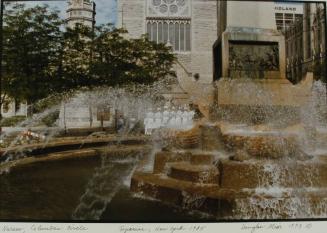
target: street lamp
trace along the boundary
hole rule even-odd
[[[36,2],[40,2],[59,1],[68,1],[66,0],[0,0],[0,7],[1,5],[0,14],[0,122],[2,119],[2,96],[2,89],[3,67],[3,21],[4,7],[4,3],[7,2],[32,2],[32,1]],[[1,136],[2,129],[1,125],[0,128],[0,134]]]

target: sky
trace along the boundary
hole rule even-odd
[[[93,0],[96,4],[96,24],[100,25],[101,24],[111,23],[115,24],[116,22],[117,11],[116,6],[116,1],[118,0]],[[38,5],[36,4],[41,4],[41,5],[45,3],[54,8],[57,8],[60,12],[60,16],[63,18],[67,17],[66,16],[65,12],[67,7],[67,1],[59,1],[51,0],[44,2],[40,2],[36,0],[32,1],[30,1],[26,2],[26,5],[31,6]],[[281,3],[284,0],[280,0]]]
[[[113,25],[116,21],[116,0],[93,0],[96,4],[96,22],[98,25],[100,24],[113,23]],[[47,4],[51,7],[60,10],[60,16],[65,19],[65,13],[67,6],[67,2],[63,1],[57,1],[51,0],[49,1],[43,2],[33,1],[35,2],[30,1],[25,3],[28,6],[33,6],[38,4],[42,5],[46,3]]]

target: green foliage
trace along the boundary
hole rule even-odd
[[[62,27],[65,23],[59,17],[57,11],[52,10],[47,6],[38,6],[31,8],[27,8],[22,4],[15,4],[5,11],[4,24],[4,63],[3,92],[6,96],[35,105],[33,111],[41,111],[50,105],[58,104],[66,94],[61,96],[60,93],[71,93],[74,89],[91,88],[106,86],[121,86],[131,83],[148,85],[156,81],[164,79],[170,75],[175,75],[170,71],[176,58],[164,44],[157,44],[148,40],[146,36],[136,39],[128,39],[126,35],[127,31],[123,29],[116,29],[110,24],[97,27],[93,30],[80,24],[72,29],[68,28],[63,32]],[[45,97],[46,101],[39,101]]]
[[[2,119],[0,123],[1,127],[7,127],[14,126],[21,122],[25,120],[27,118],[24,116],[12,116],[14,117],[4,118]]]
[[[46,6],[37,6],[33,8],[27,8],[22,4],[14,4],[10,10],[5,11],[4,22],[4,51],[5,73],[3,85],[4,92],[9,96],[21,100],[25,100],[29,103],[32,103],[39,99],[43,98],[49,94],[50,86],[51,82],[55,75],[58,61],[58,56],[57,52],[60,47],[61,37],[60,27],[63,21],[59,18],[57,11],[52,11]]]
[[[66,91],[83,87],[88,85],[88,81],[90,77],[91,55],[91,45],[92,31],[88,27],[78,24],[77,24],[74,29],[67,28],[67,31],[63,35],[62,59],[61,68],[61,74],[56,81],[53,91],[55,92]]]
[[[171,69],[176,57],[170,52],[170,49],[163,44],[157,44],[148,40],[145,35],[138,39],[127,39],[125,35],[128,31],[121,29],[116,29],[109,25],[102,25],[96,29],[96,33],[94,41],[94,57],[91,71],[93,76],[92,80],[96,85],[100,84],[104,84],[112,86],[125,84],[128,83],[137,83],[150,84],[172,74]]]
[[[65,35],[65,48],[63,54],[63,74],[61,84],[65,83],[64,89],[68,89],[85,86],[90,87],[123,85],[129,83],[135,83],[150,84],[164,78],[168,75],[173,75],[171,68],[175,60],[175,56],[170,51],[170,49],[163,44],[157,44],[148,40],[146,36],[136,39],[127,39],[126,36],[127,31],[123,29],[116,29],[109,24],[96,27],[94,35],[89,28],[78,25],[73,29],[68,29]]]
[[[43,112],[47,109],[51,108],[52,107],[59,106],[61,103],[63,101],[74,95],[74,90],[69,91],[60,93],[54,93],[47,96],[47,97],[40,100],[36,102],[33,106],[33,112],[35,113],[39,113]]]
[[[41,122],[44,124],[49,127],[53,126],[56,121],[59,117],[59,111],[60,110],[56,111],[50,113],[46,116],[41,119]]]

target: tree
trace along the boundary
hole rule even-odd
[[[171,53],[170,49],[163,44],[157,44],[148,40],[146,36],[136,39],[129,39],[126,37],[127,31],[123,29],[117,29],[109,24],[96,27],[93,33],[88,27],[77,25],[72,29],[68,29],[64,35],[65,41],[62,59],[63,74],[60,82],[61,88],[69,90],[73,88],[107,86],[113,86],[134,83],[150,84],[168,75],[172,75],[171,68],[175,60],[175,56]]]
[[[43,6],[38,6],[31,8],[25,8],[25,4],[15,4],[10,9],[5,12],[4,19],[4,56],[5,72],[3,86],[4,93],[8,96],[16,99],[23,100],[30,104],[47,96],[51,89],[52,80],[56,77],[58,71],[59,53],[61,45],[61,33],[60,28],[63,22],[58,16],[58,12],[50,9],[47,5]]]
[[[91,75],[90,71],[92,54],[92,32],[90,28],[82,25],[78,24],[73,28],[67,28],[65,33],[63,34],[63,38],[61,62],[61,72],[54,86],[54,91],[58,91],[60,92],[69,90],[76,89],[87,86]]]
[[[90,88],[102,86],[113,86],[133,83],[150,84],[171,74],[171,69],[176,57],[171,53],[170,49],[163,44],[157,44],[148,40],[146,36],[136,39],[128,39],[126,35],[127,31],[122,29],[116,29],[110,24],[97,27],[93,30],[83,25],[77,25],[73,28],[62,29],[63,21],[59,17],[57,11],[51,9],[47,6],[38,6],[31,8],[27,8],[22,4],[15,4],[5,13],[4,40],[4,58],[5,72],[3,86],[5,95],[32,104],[54,93],[62,93],[84,87]]]
[[[130,83],[136,83],[149,84],[167,76],[172,74],[171,69],[176,57],[171,53],[169,48],[163,44],[157,44],[151,41],[149,41],[145,35],[138,39],[127,39],[126,36],[127,31],[123,29],[116,29],[110,25],[104,25],[97,27],[93,46],[94,56],[91,69],[92,79],[92,84],[99,85],[107,85],[112,86]]]

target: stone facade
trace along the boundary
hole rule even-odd
[[[227,27],[248,27],[264,29],[276,29],[276,24],[274,18],[274,12],[273,10],[274,6],[273,2],[264,1],[260,2],[252,1],[228,1],[227,6]]]
[[[198,78],[199,77],[197,82],[210,84],[212,82],[213,72],[213,56],[212,47],[217,38],[217,0],[186,0],[180,2],[185,2],[188,8],[187,13],[183,12],[179,14],[172,15],[166,14],[157,14],[154,12],[150,12],[149,9],[156,1],[148,0],[118,0],[118,15],[117,26],[127,28],[130,37],[135,38],[147,33],[146,21],[150,19],[155,20],[169,20],[173,22],[180,20],[186,20],[190,21],[191,29],[191,47],[190,51],[175,51],[179,61],[177,69],[185,73],[178,78],[186,78],[188,82],[195,82],[193,77],[196,73]],[[166,1],[162,0],[162,4],[167,4],[171,1]],[[192,74],[189,77],[188,73]]]
[[[256,87],[265,92],[277,96],[275,92],[279,87],[283,86],[285,91],[276,92],[284,94],[276,98],[270,105],[300,105],[287,90],[291,85],[286,78],[285,38],[277,29],[276,20],[273,2],[233,1],[201,0],[118,0],[118,14],[117,27],[122,27],[128,30],[130,38],[137,38],[146,33],[151,40],[171,45],[178,59],[174,67],[177,75],[178,87],[173,89],[180,99],[182,98],[198,105],[201,111],[205,116],[209,116],[216,103],[234,104],[240,100],[234,98],[228,99],[219,97],[227,96],[231,97],[230,91],[234,88],[230,86],[231,82],[226,83],[226,78],[231,78],[231,62],[229,56],[232,43],[245,42],[250,54],[259,53],[264,54],[256,56],[257,61],[256,66],[258,75],[263,77],[254,80],[246,79],[241,82],[251,86],[254,82]],[[190,48],[180,47],[182,41],[176,46],[178,39],[184,41],[189,39],[182,37],[176,38],[170,28],[171,23],[174,32],[178,33],[190,24]],[[253,101],[259,98],[252,98],[255,92],[247,98],[249,105],[254,105]],[[249,44],[257,45],[255,51],[250,51]],[[302,87],[306,90],[309,84],[303,83]],[[176,94],[166,95],[173,99]],[[296,90],[296,95],[302,92]],[[186,29],[184,36],[188,36]],[[165,30],[165,22],[168,26]]]
[[[209,0],[121,0],[117,0],[118,12],[117,27],[122,27],[128,30],[128,36],[132,38],[137,38],[144,34],[149,30],[147,23],[149,22],[160,24],[169,23],[190,25],[190,44],[188,49],[186,44],[184,51],[179,51],[173,49],[178,59],[174,67],[177,75],[177,83],[172,89],[171,93],[165,93],[165,97],[177,104],[194,103],[200,106],[202,113],[208,113],[209,105],[213,102],[214,98],[213,76],[214,70],[213,47],[215,42],[225,27],[224,21],[218,20],[226,7],[225,1]],[[166,42],[164,37],[161,42],[174,45],[171,35]],[[168,7],[167,11],[159,8],[166,4]],[[185,31],[185,36],[184,40],[188,40],[187,35],[188,31]],[[175,7],[177,12],[169,11]],[[153,39],[153,34],[148,37]]]

